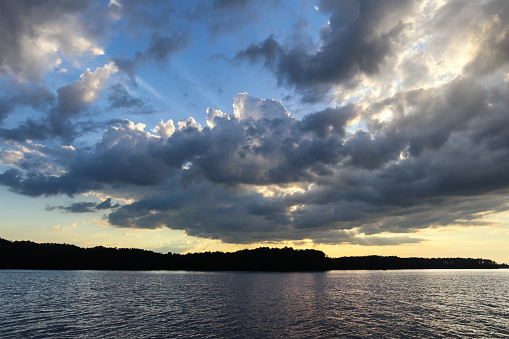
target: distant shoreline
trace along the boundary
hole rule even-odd
[[[270,248],[264,247],[251,250],[242,250],[235,252],[210,252],[183,254],[168,253],[164,254],[135,248],[108,248],[100,246],[92,248],[83,248],[70,244],[37,243],[29,241],[11,241],[0,238],[0,269],[69,270],[107,270],[150,271],[161,270],[174,271],[178,270],[197,271],[261,271],[284,272],[304,272],[338,270],[390,270],[413,269],[490,269],[509,268],[508,264],[500,264],[488,259],[475,258],[402,258],[394,256],[362,256],[330,258],[319,250],[296,250],[292,248]]]

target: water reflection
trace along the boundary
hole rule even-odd
[[[120,337],[284,337],[363,337],[367,336],[400,338],[415,337],[507,337],[509,333],[506,322],[509,317],[508,270],[461,270],[447,271],[418,270],[414,271],[336,271],[323,273],[175,272],[42,271],[0,271],[0,337]]]

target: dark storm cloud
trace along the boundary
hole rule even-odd
[[[49,105],[53,104],[55,97],[47,88],[38,86],[34,87],[28,86],[16,86],[16,95],[12,96],[11,101],[13,104],[30,106],[35,109],[41,109]]]
[[[14,109],[14,107],[10,101],[10,99],[8,98],[1,98],[0,101],[0,122],[8,116]]]
[[[74,213],[86,213],[93,212],[96,205],[96,203],[92,202],[79,202],[77,203],[72,203],[71,205],[67,206],[47,206],[46,209],[48,211],[52,211],[56,209],[64,210],[65,212]]]
[[[169,174],[169,170],[164,166],[164,162],[153,155],[151,150],[160,139],[155,140],[151,143],[145,132],[123,126],[124,121],[120,121],[120,127],[111,129],[105,133],[101,142],[96,145],[95,149],[83,149],[76,151],[72,161],[67,164],[68,173],[53,182],[54,187],[47,193],[38,193],[50,195],[63,193],[70,195],[87,191],[93,186],[100,187],[104,184],[127,184],[144,186],[157,184],[164,180]],[[75,191],[69,188],[69,178],[73,178]]]
[[[124,121],[106,131],[93,152],[82,151],[77,153],[65,177],[106,184],[157,185],[176,175],[182,175],[184,180],[199,181],[205,179],[213,183],[230,184],[278,184],[312,180],[319,173],[327,173],[319,166],[331,166],[339,161],[341,146],[341,128],[339,121],[346,122],[351,113],[344,113],[347,109],[327,110],[308,117],[304,124],[284,114],[285,109],[279,101],[254,99],[244,95],[242,105],[259,105],[263,111],[250,116],[241,111],[240,120],[231,116],[216,117],[214,121],[216,125],[213,129],[207,127],[199,129],[190,123],[185,127],[181,126],[168,140],[156,137],[141,130],[131,122]],[[332,133],[326,137],[313,137],[315,126],[325,127],[328,123],[332,132],[339,129],[340,133]],[[189,161],[191,169],[183,171],[183,167]],[[338,119],[331,118],[331,112],[336,112]]]
[[[33,140],[45,140],[52,136],[52,130],[50,126],[44,122],[39,121],[35,121],[29,118],[24,122],[20,123],[17,127],[9,129],[5,128],[0,128],[0,137],[7,140],[24,141],[28,139]]]
[[[77,178],[73,178],[67,175],[61,175],[60,177],[50,176],[35,172],[22,173],[22,171],[15,169],[9,169],[0,175],[0,184],[7,186],[13,192],[29,196],[35,197],[43,195],[46,196],[65,194],[71,196],[71,197],[78,193],[83,193],[95,189],[99,190],[104,186],[91,182],[86,182]]]
[[[464,78],[453,81],[442,88],[404,92],[363,109],[355,106],[332,108],[311,114],[299,120],[285,114],[284,107],[277,101],[252,98],[243,94],[235,99],[234,116],[214,114],[214,127],[200,129],[190,122],[165,139],[152,136],[127,120],[105,132],[101,141],[92,152],[79,152],[68,167],[68,172],[60,177],[24,176],[16,169],[2,174],[2,183],[17,192],[28,195],[75,194],[91,188],[111,184],[166,187],[167,194],[158,193],[122,207],[108,216],[112,224],[124,227],[152,228],[165,226],[185,230],[189,234],[220,239],[231,242],[250,242],[270,239],[276,234],[283,239],[313,238],[313,232],[358,227],[363,233],[404,232],[435,225],[458,223],[484,211],[497,209],[504,205],[503,191],[509,189],[509,181],[506,174],[509,169],[509,120],[507,103],[499,92],[482,88],[472,79]],[[347,135],[345,129],[346,123],[361,114],[372,116],[372,111],[391,110],[394,119],[383,123],[375,120],[368,122],[369,128]],[[289,195],[264,196],[241,185],[289,187],[297,185],[305,189]]]
[[[112,200],[111,198],[107,198],[107,199],[96,205],[95,207],[97,210],[112,209],[120,207],[120,206],[118,203],[113,205],[111,202]]]
[[[72,161],[67,164],[69,172],[58,177],[50,176],[45,176],[39,173],[29,172],[25,175],[17,170],[9,170],[2,175],[1,183],[8,186],[15,192],[31,196],[66,194],[71,196],[75,194],[86,192],[91,189],[99,189],[105,184],[155,185],[167,178],[170,172],[163,159],[156,157],[150,149],[155,148],[160,139],[151,140],[145,132],[141,132],[132,126],[120,121],[121,126],[117,128],[111,128],[94,150],[83,149],[76,152]]]
[[[287,225],[289,221],[269,216],[261,216],[246,214],[246,209],[252,201],[253,196],[236,194],[234,189],[219,185],[214,185],[206,182],[185,187],[180,183],[171,181],[171,193],[162,195],[149,195],[139,201],[129,205],[125,205],[109,215],[108,219],[111,224],[122,227],[151,229],[163,227],[185,230],[188,235],[218,239],[232,243],[248,243],[267,240],[269,234],[282,240],[289,237],[297,238],[302,235],[293,235],[289,226],[281,226],[281,223]],[[258,198],[262,198],[262,195],[254,195]]]
[[[58,115],[51,115],[55,120],[55,124],[60,127],[59,131],[55,130],[51,125],[48,117],[44,117],[38,121],[33,120],[29,118],[26,120],[19,123],[17,127],[9,129],[5,128],[0,128],[0,138],[22,142],[33,140],[49,140],[57,138],[64,144],[69,145],[72,141],[81,136],[88,133],[92,133],[108,127],[111,123],[115,123],[118,119],[113,119],[106,122],[96,122],[91,120],[79,121],[58,121]]]
[[[56,209],[71,213],[84,213],[97,212],[95,211],[100,210],[115,209],[121,206],[118,204],[111,205],[111,198],[109,198],[98,204],[94,202],[83,202],[73,203],[68,206],[47,206],[46,209],[48,211],[52,211]]]
[[[446,225],[484,226],[490,223],[481,215],[509,210],[509,89],[507,71],[509,56],[509,4],[504,1],[469,2],[452,0],[427,12],[418,1],[319,1],[319,10],[329,16],[330,23],[321,28],[317,45],[304,32],[309,23],[297,16],[293,31],[282,42],[277,33],[236,53],[234,61],[261,64],[273,73],[279,84],[296,90],[309,103],[328,99],[333,89],[344,90],[347,101],[336,107],[321,108],[300,118],[292,117],[279,100],[259,99],[242,93],[235,97],[231,114],[208,108],[205,128],[192,118],[175,123],[166,117],[151,133],[142,125],[118,118],[103,125],[95,121],[92,112],[108,113],[94,107],[112,74],[118,69],[135,81],[138,66],[154,63],[161,67],[195,42],[188,23],[205,26],[212,41],[222,34],[237,33],[254,20],[264,20],[263,10],[277,2],[215,0],[175,4],[126,0],[102,5],[108,15],[118,15],[120,27],[146,43],[132,57],[113,57],[114,62],[85,73],[79,79],[52,92],[45,87],[19,81],[40,81],[42,75],[57,64],[57,54],[40,43],[41,27],[51,27],[59,37],[54,41],[62,55],[84,55],[93,49],[73,51],[73,38],[83,38],[95,48],[106,18],[90,16],[91,2],[50,1],[44,4],[26,0],[0,3],[0,75],[8,76],[9,88],[0,98],[0,123],[12,123],[10,118],[22,108],[40,115],[20,118],[19,125],[0,125],[0,136],[9,149],[0,156],[1,165],[11,167],[0,174],[0,183],[16,193],[31,196],[73,195],[95,191],[112,197],[132,201],[122,206],[108,198],[101,202],[80,202],[46,209],[77,213],[105,211],[112,226],[151,229],[165,227],[182,230],[188,235],[237,243],[310,239],[316,244],[388,245],[418,243],[424,239],[405,235],[425,228]],[[108,87],[107,108],[137,114],[151,111],[149,103],[131,94],[126,86],[118,82]],[[101,139],[92,147],[70,146],[70,142],[99,128],[105,127]],[[458,46],[468,39],[469,49],[462,66],[451,62],[449,46]],[[365,79],[367,94],[349,90]],[[37,145],[39,140],[63,142],[66,146]],[[76,18],[76,32],[66,28]],[[387,90],[378,84],[385,81],[391,84]],[[421,8],[428,16],[414,13]]]
[[[297,47],[289,49],[285,48],[272,36],[259,44],[253,44],[236,55],[235,60],[248,60],[252,62],[261,62],[274,73],[280,85],[294,87],[303,94],[303,102],[314,102],[326,99],[329,91],[338,84],[356,82],[359,74],[370,75],[377,74],[388,56],[393,54],[396,41],[408,26],[404,21],[407,15],[414,11],[414,4],[410,1],[328,1],[322,0],[319,5],[321,11],[330,15],[329,24],[320,31],[321,48],[315,53],[310,55],[305,49]]]
[[[8,94],[0,99],[0,122],[16,110],[17,107],[22,106],[29,106],[36,110],[43,110],[53,103],[55,99],[54,95],[48,91],[45,87],[29,86],[17,85],[19,86],[13,86],[12,91],[15,91],[16,94],[9,96]]]
[[[182,176],[200,178],[190,188],[176,184],[172,188],[172,197],[186,196],[190,204],[165,203],[165,197],[151,197],[121,208],[110,217],[110,223],[124,227],[169,227],[186,230],[188,234],[221,239],[228,242],[250,242],[273,239],[295,239],[314,238],[313,233],[358,228],[361,233],[375,235],[382,232],[405,233],[432,226],[455,224],[482,225],[475,215],[488,211],[503,211],[507,209],[506,195],[509,185],[506,173],[509,169],[509,119],[507,103],[466,77],[454,81],[440,89],[420,90],[399,94],[368,109],[392,109],[394,120],[381,124],[373,122],[372,133],[360,130],[344,139],[341,124],[333,125],[336,120],[345,122],[355,115],[346,112],[354,108],[331,109],[310,115],[299,121],[292,118],[263,118],[256,120],[242,119],[244,134],[235,127],[240,123],[232,119],[216,117],[216,128],[202,131],[208,146],[194,158],[186,158],[193,163]],[[261,185],[314,184],[312,189],[290,195],[266,197],[254,192],[245,192],[212,183]],[[372,238],[372,243],[379,245],[393,241],[382,238]],[[403,238],[394,240],[398,243],[413,243],[421,239]],[[326,120],[328,127],[305,130],[301,126],[320,126]],[[336,235],[332,232],[328,241],[315,239],[325,243],[334,242]],[[401,107],[406,107],[408,114],[397,113]],[[362,240],[348,238],[345,242],[355,243]],[[211,186],[204,189],[203,177]],[[160,202],[154,210],[150,207],[155,201]],[[328,117],[333,111],[335,120]]]
[[[339,241],[333,230],[352,230],[372,236],[382,233],[405,233],[432,226],[455,224],[483,224],[475,218],[478,213],[505,210],[509,185],[509,112],[506,88],[485,88],[474,79],[459,77],[441,87],[400,92],[389,98],[363,106],[353,104],[312,113],[299,120],[291,116],[278,100],[262,100],[241,93],[235,98],[232,116],[209,109],[211,127],[202,128],[192,119],[179,124],[179,128],[163,138],[148,133],[140,126],[128,121],[120,121],[106,131],[95,149],[78,151],[66,167],[67,172],[59,177],[10,170],[0,175],[0,182],[16,192],[32,196],[63,194],[70,195],[102,188],[110,190],[149,186],[151,193],[117,209],[108,216],[109,223],[122,227],[145,228],[168,227],[185,230],[187,234],[239,243],[273,240],[315,239],[325,243]],[[347,134],[346,124],[362,116],[366,127]],[[391,120],[381,121],[374,118],[379,112],[390,112]],[[373,242],[382,245],[386,238],[372,238]],[[397,243],[418,241],[401,237]],[[350,237],[344,241],[352,243],[362,240]],[[282,190],[295,190],[283,195]]]
[[[356,131],[344,144],[344,153],[349,156],[349,164],[361,168],[375,169],[397,159],[401,156],[419,156],[424,149],[438,149],[448,142],[454,133],[461,133],[472,127],[472,122],[491,115],[487,100],[491,94],[470,78],[458,78],[438,89],[434,88],[426,90],[422,89],[405,92],[401,92],[390,98],[373,105],[363,112],[371,132],[360,130]],[[384,123],[368,118],[381,111],[389,111],[392,115],[392,121]]]
[[[380,110],[389,109],[393,114],[393,121],[389,124],[371,127],[375,130],[384,133],[386,145],[398,145],[401,149],[401,142],[406,144],[411,155],[418,155],[425,148],[438,148],[448,141],[452,134],[467,129],[472,119],[477,119],[490,113],[487,101],[489,93],[474,80],[470,78],[458,78],[438,89],[434,88],[426,90],[422,89],[398,94],[393,98],[383,101],[379,105],[375,105],[373,109]],[[374,111],[367,111],[368,115]]]
[[[321,166],[326,167],[339,161],[342,144],[341,135],[334,133],[318,138],[310,136],[315,132],[317,126],[332,130],[339,129],[341,133],[340,120],[345,124],[350,113],[344,113],[349,109],[331,109],[311,115],[302,123],[291,117],[270,116],[273,112],[277,112],[282,105],[278,102],[272,101],[273,105],[264,106],[272,110],[265,112],[268,116],[256,119],[241,116],[240,120],[215,117],[216,126],[206,133],[207,137],[200,149],[205,151],[190,161],[194,164],[189,171],[189,175],[205,176],[210,182],[232,184],[240,183],[257,185],[312,181]],[[338,116],[331,119],[330,113]]]
[[[356,117],[356,113],[352,105],[346,107],[331,109],[333,108],[328,108],[320,112],[313,113],[306,116],[303,120],[300,128],[305,131],[312,131],[322,138],[326,138],[330,132],[334,132],[343,137],[345,136],[345,126],[348,121]]]

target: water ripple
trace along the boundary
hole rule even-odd
[[[171,272],[53,271],[27,271],[5,270],[0,272],[0,338],[42,338],[47,337],[70,338],[105,338],[118,337],[141,338],[224,338],[281,337],[420,338],[425,337],[448,338],[508,338],[507,321],[509,314],[509,270],[450,270],[376,271],[337,271],[322,273]]]

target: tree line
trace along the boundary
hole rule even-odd
[[[242,250],[235,252],[209,252],[182,254],[176,254],[169,252],[165,254],[141,249],[129,248],[109,248],[101,246],[90,248],[82,248],[71,244],[38,243],[27,241],[11,241],[0,238],[0,269],[44,269],[67,270],[177,270],[210,271],[315,271],[338,270],[371,270],[394,269],[419,269],[508,268],[507,264],[497,264],[494,260],[465,258],[401,258],[394,256],[366,256],[329,258],[321,251],[309,249],[303,250],[297,250],[288,247],[282,248],[273,248],[263,247],[251,250]]]

